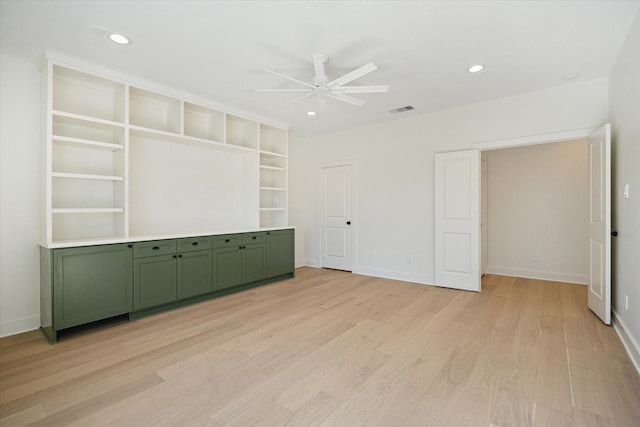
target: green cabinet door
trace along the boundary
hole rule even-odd
[[[233,246],[231,247],[227,247],[214,249],[213,254],[213,265],[214,271],[213,290],[219,290],[224,289],[238,285],[242,283],[242,249],[238,246]]]
[[[176,300],[176,285],[177,281],[176,270],[176,255],[164,255],[134,259],[134,310],[139,310],[171,302]]]
[[[182,299],[206,293],[212,291],[212,250],[205,250],[203,251],[186,252],[178,255],[177,262],[177,298]]]
[[[243,272],[242,279],[242,283],[248,283],[263,279],[267,276],[267,270],[266,266],[267,254],[266,256],[267,248],[266,243],[259,243],[257,244],[252,244],[243,246],[242,253],[242,267]]]
[[[295,272],[294,271],[294,229],[287,229],[267,232],[267,277],[274,277]]]
[[[126,313],[132,311],[132,249],[126,244],[107,245],[53,250],[53,330],[58,330]]]

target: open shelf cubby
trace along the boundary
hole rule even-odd
[[[187,136],[223,143],[225,140],[225,113],[216,110],[190,103],[185,102],[184,107],[184,135]]]
[[[182,104],[181,100],[134,87],[130,87],[129,98],[130,103],[129,118],[129,123],[132,125],[178,134],[182,134]]]
[[[259,123],[233,115],[227,114],[226,117],[226,142],[229,144],[254,149],[258,149],[259,141]]]
[[[284,155],[287,155],[287,133],[285,130],[262,124],[260,126],[260,150],[266,152]]]
[[[53,87],[52,92],[52,110],[115,122],[124,122],[125,116],[125,85],[123,84],[61,66],[53,65],[52,74],[52,81]]]

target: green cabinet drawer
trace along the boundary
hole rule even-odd
[[[266,233],[264,232],[254,232],[252,233],[248,233],[242,234],[242,244],[245,244],[262,243],[266,241]]]
[[[173,254],[176,252],[176,240],[170,239],[172,240],[161,240],[133,243],[133,257],[136,258]]]
[[[207,293],[212,291],[212,250],[204,250],[202,251],[192,251],[178,254],[177,263],[177,298],[182,299]]]
[[[231,234],[229,235],[224,235],[214,236],[212,240],[213,240],[213,248],[223,248],[227,247],[240,246],[242,242],[242,235],[238,234]]]
[[[197,251],[210,249],[212,240],[210,236],[204,237],[183,238],[177,240],[177,252]]]

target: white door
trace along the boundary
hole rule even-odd
[[[477,149],[459,152],[441,153],[435,155],[435,284],[439,286],[472,291],[481,291],[480,254],[480,153]]]
[[[611,152],[610,125],[606,124],[590,135],[588,139],[589,149],[590,210],[589,249],[589,274],[588,307],[606,324],[610,324],[611,298],[611,221]]]
[[[352,197],[352,164],[344,164],[335,166],[321,167],[320,172],[320,225],[321,267],[352,271]]]

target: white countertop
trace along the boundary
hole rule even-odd
[[[137,242],[157,240],[187,238],[192,237],[221,235],[268,231],[288,229],[295,229],[295,226],[287,226],[283,227],[272,227],[245,229],[237,229],[225,230],[207,231],[191,233],[183,233],[162,235],[142,236],[131,236],[124,238],[96,238],[90,239],[57,241],[49,243],[39,243],[40,246],[47,249],[51,249],[77,247]]]

